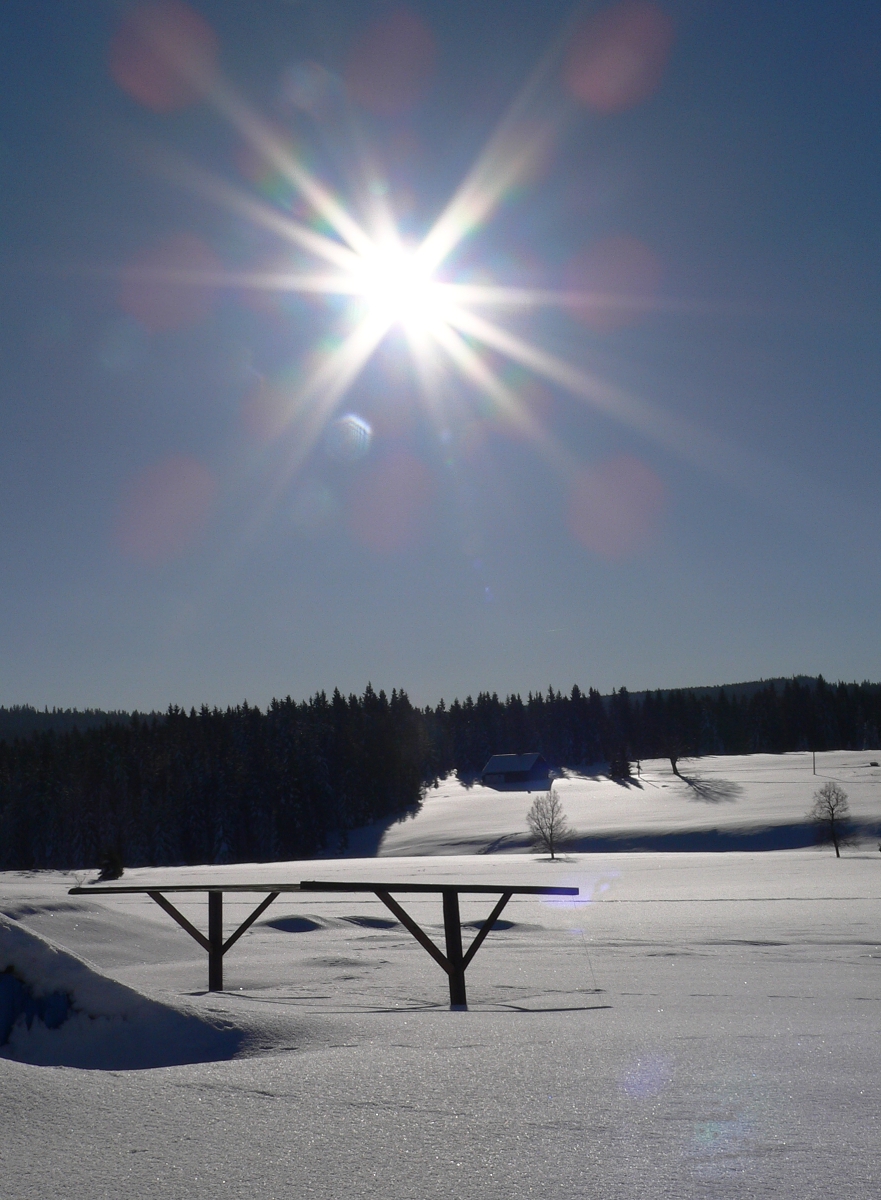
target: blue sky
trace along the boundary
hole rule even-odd
[[[584,6],[499,0],[376,5],[338,0],[219,0],[161,6],[6,0],[0,45],[0,703],[148,709],[308,695],[318,689],[404,688],[421,704],[481,690],[690,686],[797,673],[881,679],[877,628],[881,267],[881,15],[876,4],[689,0]],[[376,300],[242,286],[245,280],[313,270],[314,261],[273,225],[273,213],[342,246],[345,240],[254,143],[265,136],[360,218],[384,203],[409,245],[425,236],[530,79],[497,165],[534,137],[539,153],[437,268],[440,281],[568,294],[570,303],[478,312],[555,365],[531,371],[461,325],[456,336],[485,384],[447,364],[430,375],[396,321],[349,388],[335,399],[302,389]],[[210,64],[210,87],[137,59],[145,15],[174,23]],[[176,269],[203,271],[198,287],[163,277]]]

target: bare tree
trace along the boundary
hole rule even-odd
[[[573,836],[573,831],[568,825],[560,799],[552,789],[536,797],[527,815],[527,821],[535,846],[541,850],[548,850],[553,861],[557,849]]]
[[[821,840],[832,843],[835,849],[836,857],[840,858],[840,845],[849,843],[848,830],[850,812],[846,793],[837,783],[829,781],[814,793],[814,803],[807,817],[816,824]]]
[[[670,738],[667,743],[667,752],[666,756],[669,759],[673,773],[680,778],[683,778],[679,770],[679,763],[684,760],[692,757],[692,753],[683,739]]]

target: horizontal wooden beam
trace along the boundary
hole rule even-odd
[[[518,895],[579,895],[578,887],[556,887],[440,883],[434,884],[401,882],[361,883],[311,880],[299,882],[300,891],[370,892],[435,893],[451,892],[462,893],[478,893]]]
[[[77,886],[70,889],[68,894],[90,895],[95,894],[148,894],[154,891],[165,893],[178,892],[208,892],[279,893],[300,891],[300,883],[251,884],[212,882],[199,884],[180,884],[116,885],[91,885]]]
[[[417,893],[442,893],[446,891],[477,894],[544,895],[579,895],[578,887],[518,886],[498,884],[475,884],[388,882],[376,882],[368,883],[312,880],[295,883],[283,883],[251,884],[214,882],[198,884],[86,885],[70,888],[68,894],[86,895],[103,894],[148,894],[155,891],[166,893],[178,892],[271,893],[277,894],[304,891],[370,892],[385,891]]]

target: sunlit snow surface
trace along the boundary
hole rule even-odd
[[[226,956],[226,993],[206,994],[206,955],[146,897],[70,897],[72,877],[53,873],[0,875],[0,909],[16,926],[84,959],[90,970],[204,1025],[238,1030],[236,1056],[211,1062],[137,1070],[83,1070],[0,1059],[0,1169],[4,1197],[267,1197],[520,1200],[526,1197],[877,1197],[881,1188],[878,1115],[881,1110],[881,856],[874,841],[842,852],[808,849],[780,852],[571,854],[556,864],[529,853],[311,861],[291,864],[126,872],[125,882],[328,878],[578,884],[589,902],[574,904],[515,898],[468,970],[469,1012],[451,1013],[442,971],[370,895],[284,895]],[[881,782],[850,777],[873,753],[822,764],[823,773],[843,780],[856,816],[881,816]],[[747,816],[762,772],[784,758],[725,759],[725,777],[744,788],[735,802]],[[431,807],[389,833],[433,821],[440,850],[456,842],[456,802],[437,794],[451,815],[447,827]],[[808,769],[797,801],[778,780],[779,819],[802,819],[817,783]],[[440,901],[432,897],[405,902],[439,940]],[[641,826],[649,800],[630,788],[616,802]],[[227,928],[246,915],[253,898],[227,899]],[[465,899],[464,920],[484,917],[492,901]],[[204,929],[204,895],[180,905]],[[513,820],[489,830],[498,839],[517,827]],[[525,808],[526,797],[493,799]],[[695,802],[696,829],[705,809]]]
[[[632,848],[669,849],[790,848],[813,844],[813,832],[805,818],[815,790],[830,779],[841,783],[848,795],[852,818],[868,832],[881,834],[881,751],[851,752],[820,753],[814,776],[812,754],[717,756],[680,760],[678,777],[667,760],[648,760],[632,765],[633,777],[627,782],[615,782],[602,773],[570,773],[553,783],[577,837],[575,846],[590,850]],[[377,845],[380,855],[483,853],[530,849],[526,813],[536,793],[495,791],[477,784],[467,789],[453,777],[431,790],[416,817],[352,837],[353,850],[366,841]]]

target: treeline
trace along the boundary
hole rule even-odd
[[[403,692],[393,691],[390,698],[368,687],[362,697],[320,694],[306,702],[274,701],[265,713],[252,706],[187,712],[173,707],[161,718],[138,718],[82,732],[47,733],[0,744],[0,869],[89,867],[117,860],[128,866],[286,860],[342,847],[348,830],[418,805],[431,754],[426,742],[426,722]]]
[[[546,694],[530,694],[525,702],[516,694],[503,701],[487,692],[445,708],[443,704],[429,714],[440,742],[438,758],[443,771],[455,768],[463,779],[477,775],[492,753],[540,751],[553,766],[578,767],[647,758],[815,750],[878,748],[881,743],[881,684],[829,684],[820,677],[714,689],[657,691],[631,696],[624,687],[607,696],[574,687],[569,695],[549,689]]]
[[[97,728],[112,722],[127,723],[133,715],[127,712],[92,709],[79,710],[58,708],[39,710],[29,705],[16,705],[9,707],[0,707],[0,740],[11,740],[17,737],[28,737],[41,732],[66,732],[76,729],[81,731],[91,728]]]
[[[624,688],[604,697],[593,689],[500,698],[492,693],[418,710],[402,690],[377,694],[369,685],[361,697],[319,694],[307,701],[274,701],[265,712],[249,705],[187,712],[173,706],[162,716],[114,718],[97,727],[51,730],[0,742],[0,869],[91,867],[115,858],[130,866],[285,860],[343,848],[349,830],[416,808],[427,784],[455,769],[466,782],[476,776],[493,753],[539,751],[553,766],[619,771],[634,759],[809,750],[881,748],[881,684],[827,684],[821,677],[726,688],[629,694]]]

